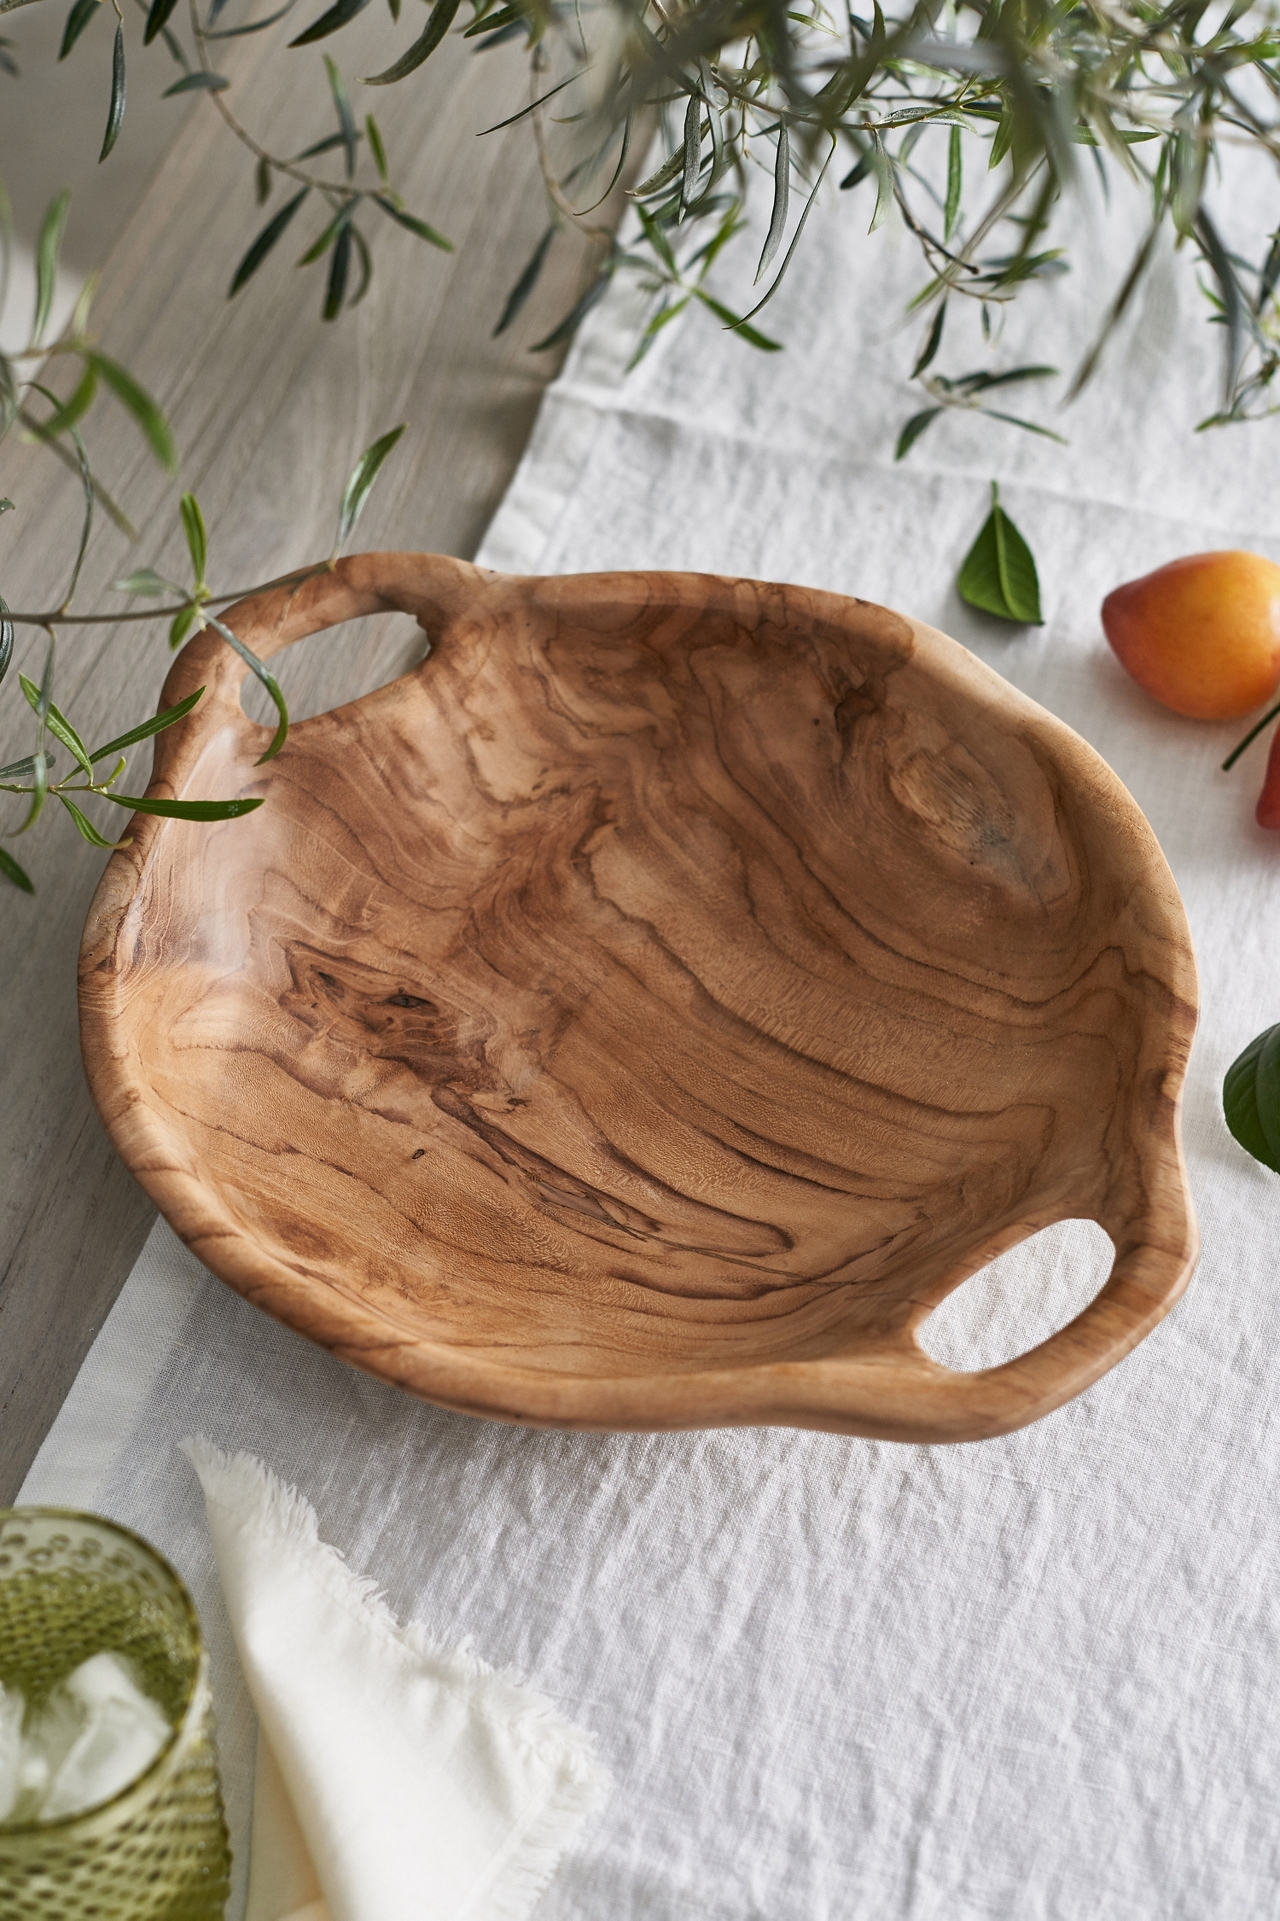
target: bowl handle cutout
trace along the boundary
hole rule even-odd
[[[287,578],[284,583],[237,602],[217,617],[264,662],[294,643],[313,634],[371,614],[400,612],[413,616],[431,641],[505,577],[447,556],[411,553],[361,554]],[[170,778],[188,758],[192,743],[231,721],[269,740],[271,730],[249,719],[240,706],[240,689],[250,668],[211,627],[190,640],[178,656],[162,690],[161,707],[173,706],[203,685],[207,691],[187,722],[158,736],[154,778]]]
[[[1180,1164],[1165,1183],[1159,1221],[1149,1220],[1142,1229],[1114,1233],[1118,1251],[1107,1282],[1080,1314],[1027,1352],[997,1366],[974,1372],[961,1372],[934,1362],[914,1341],[909,1386],[903,1381],[902,1407],[909,1407],[912,1433],[901,1437],[921,1441],[956,1441],[988,1438],[1021,1428],[1074,1398],[1120,1361],[1156,1326],[1183,1293],[1196,1262],[1198,1235]]]

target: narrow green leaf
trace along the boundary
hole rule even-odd
[[[468,39],[498,31],[510,25],[522,23],[528,18],[521,6],[509,5],[485,13],[475,20],[465,31],[462,37]]]
[[[296,3],[296,0],[285,0],[285,4],[270,14],[259,19],[234,28],[212,31],[206,30],[204,38],[215,40],[238,37],[259,33],[276,24],[288,14]]]
[[[1037,573],[1029,547],[999,503],[998,488],[992,483],[992,509],[960,570],[957,585],[960,596],[975,608],[1019,624],[1042,624]]]
[[[12,661],[15,637],[14,625],[9,616],[10,610],[4,599],[0,596],[0,683],[5,678]]]
[[[150,45],[163,31],[176,8],[178,0],[151,0],[144,35],[144,45]]]
[[[258,205],[265,204],[272,191],[273,179],[272,169],[268,158],[264,155],[259,158],[255,168],[255,200]]]
[[[518,315],[538,281],[557,230],[554,220],[542,235],[533,253],[510,292],[492,337],[500,336]]]
[[[370,114],[366,116],[366,130],[370,149],[380,178],[385,186],[389,180],[389,170],[386,150],[380,130],[373,116]]]
[[[339,68],[329,55],[325,55],[324,60],[345,153],[345,169],[348,178],[352,178],[355,172],[359,137],[347,89]]]
[[[422,239],[446,251],[453,251],[453,243],[426,223],[399,208],[388,198],[382,195],[374,195],[375,202],[395,221]]]
[[[31,339],[31,346],[39,346],[50,315],[56,287],[56,275],[61,244],[71,201],[71,188],[66,188],[50,203],[43,220],[36,250],[37,284],[34,321]]]
[[[186,590],[163,578],[151,568],[145,567],[111,583],[112,590],[131,595],[158,597],[171,593],[181,595]]]
[[[631,191],[632,197],[638,199],[651,197],[669,185],[682,171],[684,163],[684,150],[683,145],[665,161],[656,172]]]
[[[80,379],[72,393],[65,402],[60,402],[54,397],[54,411],[41,425],[41,438],[51,439],[68,430],[87,413],[96,395],[97,387],[97,373],[91,362],[85,361]]]
[[[699,94],[695,91],[690,93],[685,114],[683,144],[683,163],[680,196],[681,210],[688,208],[695,199],[701,160],[701,140],[702,106]]]
[[[354,530],[381,467],[405,430],[405,422],[379,438],[362,454],[348,480],[342,499],[335,552],[340,551]]]
[[[353,222],[348,230],[354,247],[359,257],[360,265],[360,278],[354,293],[350,295],[347,304],[348,311],[360,304],[368,290],[371,281],[373,266],[370,250],[360,230]]]
[[[105,797],[118,805],[136,812],[162,817],[204,822],[236,818],[248,814],[264,804],[264,797],[243,798],[224,801],[182,801],[121,794],[111,791]]]
[[[75,0],[68,15],[58,57],[59,61],[65,60],[101,4],[101,0]]]
[[[895,462],[903,459],[917,440],[929,426],[944,410],[941,405],[935,405],[912,416],[905,424],[900,433],[895,450]]]
[[[9,782],[30,779],[36,771],[36,756],[30,755],[0,768],[0,782]],[[45,754],[46,769],[56,764],[56,757],[52,754]]]
[[[72,819],[82,837],[90,844],[100,849],[113,851],[118,844],[104,837],[78,806],[65,792],[59,790],[57,796]]]
[[[95,349],[87,355],[102,379],[140,427],[157,458],[167,471],[174,472],[178,466],[177,453],[170,427],[157,405],[131,375],[107,356]]]
[[[113,51],[112,84],[108,118],[99,159],[99,165],[107,158],[117,141],[124,115],[126,100],[125,47],[123,24],[117,22]]]
[[[944,217],[944,239],[949,241],[954,230],[959,211],[962,187],[962,130],[957,124],[950,128],[948,159],[948,170]]]
[[[554,349],[570,339],[585,316],[603,296],[612,278],[612,265],[606,265],[570,310],[552,331],[528,350],[534,354]]]
[[[226,90],[231,84],[229,80],[223,76],[207,70],[197,70],[186,74],[163,91],[161,97],[166,98],[198,91],[215,92]]]
[[[202,686],[183,700],[90,753],[89,759],[95,763],[157,734],[173,725],[191,711],[206,690]]]
[[[280,238],[311,190],[305,185],[295,196],[280,209],[260,232],[238,265],[228,291],[228,298],[234,297],[254,274]]]
[[[404,78],[422,64],[438,46],[451,26],[460,4],[460,0],[435,0],[423,33],[397,61],[383,72],[366,80],[366,84],[381,85],[391,84]]]
[[[785,230],[789,204],[790,168],[790,149],[788,128],[784,120],[779,125],[775,161],[773,198],[770,222],[756,271],[754,284],[758,284],[775,255]]]
[[[298,163],[305,160],[334,150],[344,144],[342,133],[335,133],[322,138],[293,156],[293,162]]]
[[[327,322],[334,321],[341,310],[346,290],[352,247],[352,232],[349,222],[342,225],[335,242],[327,280],[325,297],[322,309],[322,319]]]
[[[206,617],[208,623],[246,663],[267,691],[277,710],[279,721],[274,737],[257,764],[270,760],[278,753],[286,740],[289,728],[289,714],[283,694],[275,677],[265,664],[225,623],[210,615]],[[247,811],[247,804],[233,803],[239,811]]]
[[[309,28],[290,42],[289,46],[295,48],[311,44],[341,29],[363,11],[369,0],[337,0],[336,4],[325,13]]]
[[[29,831],[39,819],[47,797],[49,757],[41,750],[32,757],[32,773],[33,783],[32,796],[27,814],[17,833],[21,835]]]
[[[169,646],[172,651],[180,646],[187,637],[197,619],[197,608],[193,605],[182,610],[176,615],[171,623],[169,634]]]
[[[345,200],[338,212],[322,231],[316,240],[305,250],[296,263],[300,267],[312,263],[326,253],[347,227],[356,210],[357,196],[353,196]]]
[[[745,320],[735,315],[733,311],[710,295],[702,287],[696,287],[691,290],[696,298],[750,346],[765,352],[782,352],[782,344],[765,335]]]
[[[1255,1037],[1228,1069],[1223,1086],[1223,1110],[1227,1125],[1233,1137],[1254,1158],[1273,1171],[1280,1173],[1280,1155],[1273,1146],[1260,1114],[1257,1079],[1258,1063],[1265,1047],[1273,1047],[1280,1032],[1280,1026],[1273,1026]],[[1280,1114],[1272,1108],[1268,1115],[1273,1131],[1280,1135]],[[1269,1076],[1268,1091],[1273,1095]]]
[[[1002,115],[993,138],[989,158],[989,170],[994,170],[1004,158],[1011,145],[1015,128],[1015,117],[1012,111],[1006,108]]]
[[[78,733],[53,702],[49,700],[43,720],[49,731],[69,749],[85,771],[91,774],[90,759]],[[40,715],[42,691],[27,675],[19,673],[19,681],[22,691],[33,711]]]
[[[894,188],[895,180],[893,162],[886,152],[877,133],[875,137],[875,162],[877,177],[877,197],[868,232],[873,233],[877,231],[887,216],[894,199]]]
[[[637,207],[637,212],[645,237],[653,251],[672,277],[679,279],[679,270],[669,241],[653,215],[644,207]]]
[[[207,535],[202,513],[194,493],[186,492],[181,497],[180,514],[191,560],[195,585],[198,589],[204,585],[207,557]]]
[[[946,312],[946,301],[944,297],[939,303],[923,349],[912,370],[911,379],[918,378],[933,361],[941,342]]]
[[[0,873],[21,890],[29,894],[34,894],[35,888],[27,873],[15,859],[2,848],[0,848]]]

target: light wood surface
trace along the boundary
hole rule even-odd
[[[546,205],[525,128],[477,139],[474,133],[527,99],[527,67],[506,49],[478,58],[450,43],[406,86],[380,90],[376,103],[407,205],[451,236],[458,251],[446,256],[388,222],[376,235],[377,274],[364,306],[332,327],[319,322],[321,281],[293,265],[304,244],[303,222],[233,304],[224,299],[232,268],[266,215],[254,207],[250,168],[206,101],[111,255],[95,314],[102,345],[144,380],[172,416],[184,461],[179,485],[196,488],[211,528],[211,581],[229,588],[270,577],[329,547],[340,486],[362,447],[400,419],[411,424],[364,517],[361,539],[471,554],[517,462],[553,361],[526,351],[572,304],[583,275],[582,248],[560,240],[521,324],[497,343],[489,338],[507,292],[546,223]],[[17,848],[41,890],[35,903],[6,890],[0,922],[0,1501],[10,1499],[143,1241],[154,1209],[117,1160],[84,1090],[76,1032],[75,959],[81,926],[103,861],[59,818]],[[0,452],[0,487],[19,507],[0,521],[0,590],[15,607],[42,608],[60,600],[79,528],[79,490],[58,465],[10,440]],[[90,455],[143,534],[132,548],[105,522],[94,535],[78,607],[109,603],[108,581],[141,562],[183,570],[175,485],[156,469],[132,425],[108,399],[88,421]],[[169,658],[159,629],[67,629],[61,642],[57,698],[87,732],[105,738],[152,711]],[[281,146],[299,148],[328,126],[327,85],[317,49],[259,62],[253,42],[231,43],[239,112]],[[373,621],[323,651],[297,650],[282,672],[295,713],[313,712],[398,672],[413,655],[407,622]],[[350,75],[375,71],[390,24],[373,8],[331,46]],[[28,751],[24,703],[11,698],[0,711],[0,759]],[[20,636],[26,666],[43,642]]]
[[[380,554],[240,605],[227,620],[264,657],[331,623],[392,608],[414,615],[432,642],[428,658],[395,683],[297,727],[274,762],[256,764],[271,735],[241,710],[242,663],[213,635],[191,643],[173,669],[165,701],[208,688],[192,716],[159,740],[153,793],[190,799],[263,795],[257,812],[211,827],[150,817],[108,865],[86,929],[80,976],[85,1067],[119,1152],[200,1258],[250,1299],[357,1365],[441,1403],[501,1418],[584,1427],[658,1428],[773,1421],[910,1441],[969,1440],[1021,1427],[1085,1388],[1153,1327],[1187,1283],[1197,1245],[1178,1137],[1178,1100],[1195,1018],[1195,971],[1182,906],[1153,834],[1093,749],[946,637],[876,606],[798,588],[673,573],[517,581],[426,554]],[[1081,1317],[1020,1360],[968,1376],[939,1367],[916,1345],[915,1328],[964,1277],[1037,1228],[1071,1216],[1098,1220],[1118,1249],[1112,1277]]]

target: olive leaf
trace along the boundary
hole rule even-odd
[[[337,213],[321,232],[317,239],[300,256],[296,264],[300,266],[311,264],[329,250],[346,229],[356,210],[357,197],[353,195],[346,199]]]
[[[322,309],[322,319],[327,322],[333,321],[341,310],[345,294],[352,247],[352,231],[348,219],[337,230],[326,287],[325,297]]]
[[[787,125],[784,119],[778,126],[775,160],[773,200],[770,221],[755,275],[755,285],[759,282],[775,255],[785,230],[789,204],[790,162],[790,145]]]
[[[366,84],[379,85],[391,84],[406,77],[425,61],[441,42],[451,26],[460,4],[460,0],[436,0],[423,33],[393,65],[380,74],[366,78]]]
[[[254,274],[283,234],[310,191],[310,186],[305,186],[277,212],[257,236],[237,266],[228,291],[228,298],[234,297]]]
[[[176,471],[178,460],[172,432],[161,410],[135,379],[114,361],[96,349],[90,349],[86,357],[117,399],[133,417],[148,441],[156,457],[169,473]]]
[[[277,730],[267,749],[259,758],[258,765],[273,758],[283,746],[289,732],[289,714],[283,693],[275,676],[260,658],[223,621],[205,613],[205,620],[247,664],[266,690],[276,708],[278,716]],[[147,803],[143,811],[166,811],[157,804]],[[222,815],[188,815],[189,818],[222,818]],[[247,811],[247,806],[237,805],[237,811]]]
[[[431,244],[445,251],[453,251],[453,243],[427,224],[396,205],[387,195],[375,194],[374,198],[378,206],[399,224]]]
[[[168,594],[182,595],[186,590],[167,580],[150,567],[143,567],[111,583],[113,590],[125,594],[158,597]]]
[[[191,560],[196,592],[204,588],[207,557],[207,534],[203,517],[198,501],[193,493],[185,491],[180,500],[180,514]]]
[[[341,503],[335,555],[341,550],[354,530],[381,467],[405,430],[405,422],[382,436],[364,451],[348,479]]]
[[[959,211],[962,187],[962,131],[959,125],[952,124],[949,137],[947,187],[944,210],[944,240],[949,241],[954,231]]]
[[[369,145],[379,177],[385,186],[389,180],[389,170],[385,145],[379,128],[372,114],[367,114],[365,125]]]
[[[50,203],[43,220],[36,248],[37,281],[34,319],[30,343],[32,347],[39,346],[51,312],[55,291],[59,255],[71,200],[71,188],[66,188]]]
[[[49,731],[67,747],[86,773],[92,774],[90,758],[78,733],[54,703],[48,701],[43,720]],[[27,675],[19,673],[19,681],[22,691],[33,711],[40,715],[43,690],[37,686]]]
[[[95,763],[161,732],[170,727],[192,710],[206,689],[202,685],[194,693],[143,723],[90,752],[89,759]]]
[[[1257,1035],[1227,1070],[1223,1086],[1223,1111],[1230,1133],[1249,1154],[1273,1171],[1280,1173],[1280,1023]]]
[[[288,44],[293,48],[308,45],[332,34],[348,24],[369,4],[369,0],[337,0],[337,4],[332,7],[307,29]]]
[[[184,801],[128,795],[109,791],[103,797],[129,810],[155,816],[205,822],[236,818],[252,812],[264,804],[264,797],[250,797],[221,801]]]
[[[197,70],[186,74],[166,89],[160,97],[165,98],[196,91],[216,92],[226,90],[232,83],[223,76],[207,70]]]
[[[15,886],[29,894],[34,894],[35,888],[29,876],[19,863],[4,849],[0,847],[0,873]]]
[[[956,582],[961,597],[974,607],[1015,623],[1042,625],[1037,569],[1029,547],[1000,504],[997,483],[991,482],[992,507],[989,515],[964,561]]]
[[[9,616],[10,611],[6,602],[0,596],[0,682],[4,679],[12,660],[15,636],[14,625]]]
[[[502,334],[518,315],[538,281],[557,230],[557,224],[554,220],[543,233],[532,255],[510,291],[493,334],[494,339]]]
[[[117,141],[124,115],[126,99],[125,45],[122,23],[117,23],[113,52],[111,94],[107,124],[99,157],[99,165],[107,158]]]
[[[59,61],[65,60],[75,44],[97,11],[103,0],[75,0],[67,19],[58,56]]]
[[[104,837],[73,800],[64,792],[59,789],[57,797],[73,821],[82,838],[95,847],[106,850],[114,850],[117,844]]]
[[[355,174],[359,135],[346,86],[339,68],[329,55],[324,55],[324,62],[328,76],[336,114],[339,122],[340,136],[345,152],[345,170],[348,178],[352,178]]]
[[[177,0],[152,0],[144,32],[144,45],[149,45],[163,32],[177,5]]]

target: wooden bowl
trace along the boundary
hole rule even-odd
[[[80,978],[83,1051],[94,1097],[122,1157],[200,1260],[249,1299],[348,1361],[440,1404],[492,1417],[570,1427],[636,1429],[779,1422],[917,1442],[988,1437],[1040,1417],[1092,1383],[1158,1322],[1185,1286],[1197,1251],[1177,1117],[1196,1004],[1193,954],[1178,894],[1151,830],[1118,779],[1081,739],[942,634],[877,606],[799,588],[676,573],[509,579],[442,557],[386,553],[241,603],[226,619],[261,656],[354,615],[399,608],[420,619],[433,650],[415,671],[341,709],[296,725],[276,761],[255,765],[269,735],[241,710],[242,663],[211,633],[188,644],[163,690],[166,705],[207,684],[193,715],[158,739],[152,793],[190,798],[264,794],[253,815],[213,826],[142,817],[107,866],[84,932]],[[952,1373],[923,1354],[914,1330],[956,1284],[1032,1231],[1071,1216],[1099,1221],[1118,1249],[1111,1277],[1083,1314],[1023,1357],[979,1373]]]

